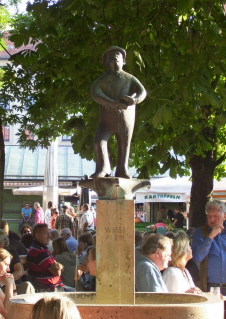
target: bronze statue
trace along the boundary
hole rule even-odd
[[[96,80],[92,85],[91,91],[93,99],[99,104],[100,110],[100,121],[96,133],[94,141],[94,148],[96,160],[96,172],[90,176],[93,177],[106,177],[110,175],[111,169],[109,160],[107,144],[110,137],[115,134],[118,144],[118,157],[115,177],[130,178],[128,171],[128,165],[130,146],[135,120],[135,106],[146,98],[146,92],[140,81],[133,76],[122,69],[125,63],[126,51],[120,47],[112,46],[107,49],[102,56],[103,62],[107,67],[107,71]]]

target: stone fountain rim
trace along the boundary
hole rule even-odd
[[[76,295],[80,296],[78,301],[80,302],[75,304],[80,307],[87,306],[98,307],[102,306],[113,307],[129,307],[127,306],[144,307],[149,306],[156,307],[189,307],[187,306],[197,307],[201,304],[221,302],[222,300],[212,295],[204,293],[203,295],[197,295],[185,293],[180,294],[178,293],[145,293],[147,292],[135,293],[136,297],[144,295],[148,296],[149,295],[163,296],[166,295],[174,295],[179,296],[183,295],[204,299],[201,301],[184,303],[186,302],[176,303],[167,303],[163,304],[149,303],[145,302],[139,303],[135,302],[134,304],[107,304],[95,303],[95,293],[89,292],[85,293],[77,292],[65,292],[63,293],[56,293],[56,295],[62,294],[65,296]],[[9,304],[10,303],[15,305],[17,300],[23,300],[23,302],[17,304],[24,305],[32,305],[38,300],[46,295],[53,295],[53,293],[34,293],[36,294],[24,295],[19,295],[15,296],[9,300]],[[90,296],[94,296],[94,300],[91,300],[92,303],[81,303],[81,299],[82,297],[85,299]],[[30,299],[33,296],[35,296],[36,301],[30,301],[26,300],[26,297]],[[39,299],[37,295],[42,295]],[[76,301],[76,297],[74,300]]]

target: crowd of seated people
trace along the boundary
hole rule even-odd
[[[57,229],[50,229],[49,225],[45,224],[36,224],[33,228],[29,225],[24,224],[20,229],[20,236],[9,230],[7,222],[1,220],[0,239],[0,248],[3,248],[10,252],[10,274],[13,276],[17,293],[51,292],[52,291],[75,291],[75,273],[77,273],[77,267],[79,263],[83,265],[87,263],[89,248],[94,246],[95,231],[81,234],[80,243],[78,248],[78,242],[72,235],[69,229],[62,229],[60,233]],[[81,290],[93,290],[93,285],[91,282],[94,276],[89,275],[88,267],[83,274],[80,282]],[[23,286],[30,285],[31,289],[18,289]],[[26,264],[21,263],[26,259]]]
[[[72,252],[68,249],[66,236],[61,237],[57,229],[49,230],[47,224],[37,224],[32,231],[30,226],[24,225],[21,229],[21,242],[25,244],[28,262],[28,277],[24,276],[34,287],[34,291],[95,291],[95,245],[94,240],[96,235],[89,232],[82,233],[79,237],[76,252]],[[197,292],[199,288],[196,288],[191,276],[185,266],[192,256],[189,242],[189,238],[183,231],[179,231],[173,240],[168,238],[173,236],[164,236],[160,234],[154,234],[150,231],[142,234],[136,231],[135,235],[136,253],[136,291],[142,291]],[[13,251],[14,263],[11,259],[11,272],[16,280],[21,279],[23,272],[18,254]],[[8,237],[2,229],[3,242],[0,246],[3,248],[8,248]],[[180,290],[176,284],[178,279],[179,285],[181,282],[181,276],[188,283]],[[40,278],[36,278],[36,270],[33,266],[34,260],[36,261],[36,267],[39,267],[38,272]],[[48,248],[50,237],[52,240],[53,251],[51,253]],[[45,282],[45,277],[47,273],[51,278],[52,282]],[[1,230],[0,232],[0,243],[1,241]],[[170,262],[168,270],[168,262]],[[33,254],[39,251],[36,255]],[[65,232],[67,235],[67,228]]]
[[[192,253],[190,237],[185,232],[180,230],[176,234],[170,231],[169,231],[164,235],[150,231],[143,234],[143,241],[136,247],[135,254],[136,267],[135,272],[135,281],[136,291],[141,292],[157,292],[196,293],[201,293],[201,290],[195,285],[199,283],[199,270],[197,265],[192,258]]]
[[[0,283],[4,286],[0,292],[0,313],[6,317],[6,310],[4,306],[4,300],[8,300],[15,292],[20,293],[19,286],[23,283],[29,282],[35,292],[91,291],[95,291],[96,267],[96,253],[95,242],[96,236],[95,232],[88,231],[80,234],[77,242],[72,235],[70,229],[62,229],[60,233],[55,229],[50,230],[47,224],[36,224],[32,230],[30,226],[24,225],[21,229],[21,238],[9,230],[7,223],[1,221],[0,237]],[[175,233],[167,230],[164,235],[150,230],[142,234],[138,231],[135,232],[135,287],[137,292],[157,292],[188,293],[201,294],[202,290],[207,291],[201,283],[203,274],[199,274],[199,269],[196,262],[201,260],[200,254],[205,255],[205,248],[209,247],[208,254],[212,259],[217,258],[210,254],[212,245],[223,245],[226,234],[224,227],[224,217],[226,213],[226,206],[219,201],[209,202],[206,209],[208,224],[204,227],[188,229],[186,234],[182,229]],[[23,246],[26,250],[28,270],[24,275],[18,252]],[[216,279],[206,278],[207,285],[217,285],[224,289]],[[7,275],[8,268],[2,271],[1,262],[6,258],[9,269],[9,275]],[[48,247],[50,240],[52,240],[52,253]],[[3,250],[5,258],[1,256]],[[206,265],[208,268],[208,259]]]

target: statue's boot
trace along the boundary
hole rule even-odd
[[[123,170],[125,171],[120,171],[116,169],[115,177],[118,177],[130,179],[131,177],[128,172],[129,171]]]
[[[98,178],[109,177],[110,175],[110,173],[106,173],[105,171],[100,171],[102,172],[96,172],[91,175],[90,178]]]

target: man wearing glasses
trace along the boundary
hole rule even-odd
[[[205,209],[207,216],[207,225],[202,226],[196,229],[193,236],[192,247],[193,254],[193,258],[195,262],[200,262],[200,278],[202,286],[202,290],[205,292],[209,292],[211,287],[220,287],[220,291],[222,295],[226,296],[226,269],[225,265],[226,253],[226,229],[225,225],[226,213],[226,206],[224,202],[219,200],[214,200],[207,203]]]
[[[172,240],[160,234],[154,234],[149,236],[142,246],[141,250],[141,254],[136,264],[135,277],[136,287],[136,291],[141,292],[168,292],[167,288],[162,278],[161,271],[168,267],[168,263],[171,259],[171,252]]]
[[[19,233],[21,229],[21,227],[22,227],[24,223],[29,223],[29,224],[32,228],[32,209],[28,203],[27,202],[23,208],[22,207],[21,213],[22,219],[21,217],[19,228]]]

